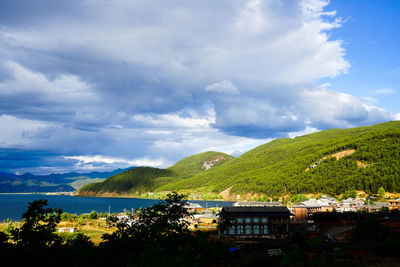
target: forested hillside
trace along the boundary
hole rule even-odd
[[[166,169],[162,169],[147,167],[137,167],[113,176],[100,183],[92,183],[85,186],[80,190],[80,195],[95,195],[107,193],[120,193],[135,194],[138,192],[152,192],[166,184],[186,179],[204,171],[208,168],[204,165],[210,166],[209,168],[216,168],[233,159],[233,157],[227,154],[219,152],[208,151],[206,152],[190,156],[178,162],[172,166]]]
[[[173,176],[158,177],[152,180],[151,186],[135,187],[141,190],[156,191],[165,191],[178,190],[196,192],[210,192],[219,193],[226,190],[236,194],[251,193],[260,193],[268,196],[303,193],[324,193],[334,195],[340,194],[353,189],[376,193],[379,187],[383,187],[388,192],[400,192],[400,122],[396,121],[372,126],[347,129],[334,129],[297,137],[293,139],[287,138],[278,139],[255,148],[237,158],[232,158],[218,163],[206,171],[202,166],[200,158],[194,165],[195,158],[202,154],[199,154],[185,159],[164,171],[172,172]]]

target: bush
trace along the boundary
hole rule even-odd
[[[92,210],[90,214],[89,215],[89,219],[98,219],[98,217],[99,217],[97,212],[93,210]]]

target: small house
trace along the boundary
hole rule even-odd
[[[60,228],[59,227],[58,232],[63,233],[75,233],[77,230],[77,228],[71,227],[62,227],[64,228]]]
[[[331,212],[334,210],[335,206],[334,202],[328,199],[318,199],[312,198],[308,200],[301,202],[297,204],[292,207],[292,211],[294,215],[296,220],[307,220],[310,216],[311,215],[317,212]]]
[[[201,209],[203,209],[201,205],[196,203],[192,203],[188,202],[184,207],[187,211],[192,212],[199,212],[203,210]]]

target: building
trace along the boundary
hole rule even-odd
[[[400,210],[400,199],[396,199],[394,200],[388,200],[387,202],[387,206],[389,210],[393,210],[396,209]]]
[[[281,206],[255,206],[237,207],[231,206],[233,207],[223,207],[219,215],[219,225],[220,233],[226,237],[243,238],[284,238],[288,236],[290,227],[289,228],[291,214],[287,207]]]
[[[293,206],[291,210],[294,215],[296,220],[306,220],[313,214],[317,212],[331,212],[334,210],[335,206],[335,201],[331,200],[327,198],[323,198],[319,199],[311,198],[311,199],[299,203]]]
[[[77,230],[77,228],[69,227],[62,227],[64,228],[60,228],[59,227],[58,232],[63,233],[75,233]]]
[[[199,212],[203,210],[201,209],[203,209],[201,205],[196,203],[192,203],[188,202],[184,207],[186,210],[193,213],[194,212]]]
[[[336,205],[336,210],[339,212],[347,212],[360,210],[364,203],[364,201],[358,198],[354,199],[353,198],[349,198],[339,201]]]

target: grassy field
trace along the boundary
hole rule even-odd
[[[62,228],[76,228],[78,233],[82,233],[89,237],[92,242],[97,245],[102,241],[102,235],[106,233],[112,233],[117,228],[108,226],[106,222],[105,218],[99,218],[97,219],[85,219],[78,224],[78,220],[74,221],[62,221],[57,225],[57,229]],[[194,230],[199,230],[204,231],[217,229],[217,223],[214,223],[209,220],[202,220],[198,225],[196,229],[193,224],[188,228]],[[6,231],[7,223],[2,222],[4,223],[0,223],[0,232]],[[21,223],[13,223],[14,227],[19,227]]]
[[[106,233],[112,233],[116,228],[110,228],[106,223],[105,219],[99,218],[101,219],[87,219],[80,223],[79,225],[78,221],[62,221],[58,224],[57,229],[67,227],[76,228],[79,233],[82,233],[88,236],[95,245],[99,244],[102,240],[102,235]],[[0,232],[4,232],[7,226],[7,223],[0,223]],[[21,224],[19,223],[14,223],[14,226],[17,227]]]

